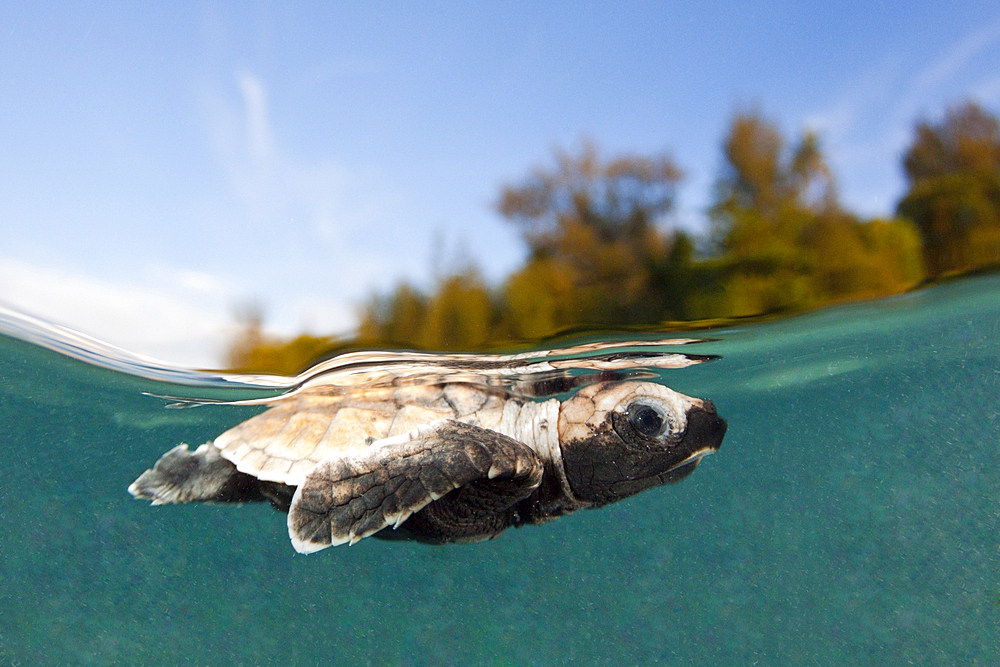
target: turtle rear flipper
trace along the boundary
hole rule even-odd
[[[418,428],[407,434],[375,443],[364,456],[331,457],[317,464],[293,496],[288,518],[289,533],[295,549],[306,554],[332,545],[355,542],[390,526],[398,528],[409,519],[414,524],[405,530],[409,538],[427,542],[485,539],[497,535],[514,522],[512,506],[530,495],[540,484],[545,467],[539,456],[526,445],[498,432],[455,421],[443,420]]]
[[[278,509],[287,511],[293,489],[284,485],[261,481],[254,477],[238,471],[235,465],[222,457],[218,449],[209,442],[190,452],[186,444],[179,445],[162,455],[152,469],[148,469],[129,486],[128,491],[136,498],[150,500],[153,505],[195,502],[257,502],[268,501]]]

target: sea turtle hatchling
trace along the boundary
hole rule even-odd
[[[170,450],[128,488],[131,495],[160,504],[202,501],[229,502],[266,501],[286,513],[290,540],[297,551],[307,553],[370,536],[435,543],[468,542],[492,538],[511,526],[542,523],[582,508],[598,507],[661,484],[676,482],[692,472],[704,456],[719,449],[727,426],[710,401],[689,397],[648,379],[664,368],[680,368],[711,359],[707,356],[653,351],[648,348],[695,341],[663,341],[589,344],[566,349],[504,356],[369,352],[343,354],[313,368],[277,397],[231,403],[269,405],[268,409],[191,451],[184,443]]]

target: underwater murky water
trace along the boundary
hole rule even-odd
[[[374,665],[729,664],[994,664],[1000,644],[1000,276],[962,281],[890,300],[827,310],[783,322],[712,332],[717,341],[684,347],[685,352],[724,355],[719,361],[661,373],[665,383],[683,393],[711,398],[730,425],[723,447],[685,481],[542,526],[511,530],[490,543],[438,547],[370,540],[304,557],[292,551],[282,515],[265,506],[150,506],[130,498],[125,487],[165,450],[180,442],[202,443],[261,409],[220,405],[175,411],[147,393],[227,399],[271,395],[277,388],[243,386],[229,378],[162,369],[79,338],[44,349],[45,327],[7,318],[0,347],[0,664],[370,664]]]

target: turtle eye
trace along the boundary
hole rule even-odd
[[[643,403],[635,403],[627,408],[627,417],[638,434],[645,438],[653,438],[662,434],[667,426],[668,422],[663,413],[660,409],[651,405]]]

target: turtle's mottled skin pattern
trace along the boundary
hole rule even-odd
[[[247,472],[263,480],[277,481],[294,486],[300,485],[309,471],[321,461],[332,456],[366,452],[373,442],[408,433],[419,426],[443,419],[450,419],[501,432],[516,438],[524,438],[527,430],[532,440],[543,440],[551,422],[554,428],[559,403],[553,399],[539,403],[507,395],[502,391],[466,384],[444,384],[403,387],[386,387],[359,395],[300,395],[244,422],[215,438],[214,445],[243,472]]]
[[[436,543],[475,541],[495,537],[509,527],[544,522],[579,509],[599,506],[689,474],[705,454],[717,450],[727,427],[710,402],[682,395],[656,382],[608,381],[586,385],[567,399],[532,400],[501,388],[463,382],[447,382],[376,386],[350,391],[321,386],[278,399],[270,409],[234,427],[191,453],[184,444],[172,449],[130,486],[130,493],[158,504],[198,501],[244,502],[266,500],[287,513],[290,538],[297,551],[309,552],[371,536]]]

